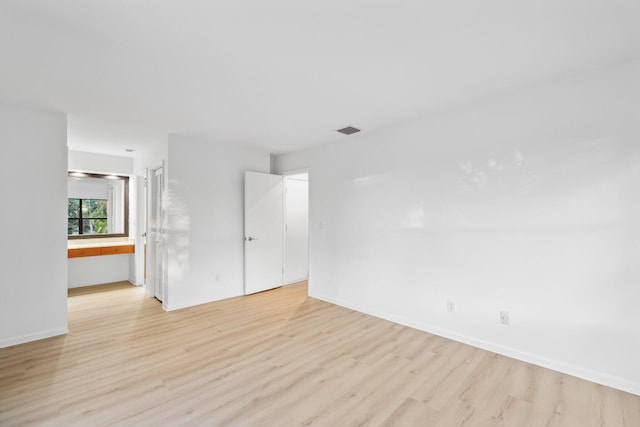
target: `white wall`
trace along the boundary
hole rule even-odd
[[[0,104],[0,139],[2,146],[0,161],[0,198],[2,205],[0,212],[0,222],[4,224],[0,249],[0,347],[67,333],[66,201],[67,179],[66,116],[60,113],[34,110]]]
[[[309,167],[311,236],[310,295],[326,300],[532,362],[640,394],[640,129],[640,62],[635,62],[490,99],[378,132],[364,132],[315,149],[279,156],[275,162],[278,172]],[[510,310],[511,326],[499,323],[499,310]],[[447,298],[457,303],[457,313],[446,312]]]
[[[224,145],[184,135],[169,135],[168,155],[169,173],[167,199],[168,294],[165,301],[167,310],[171,310],[235,296],[243,295],[243,175],[245,170],[270,172],[270,155],[266,152]]]
[[[134,263],[135,261],[134,254],[121,254],[117,255],[110,255],[87,257],[72,258],[68,259],[68,287],[71,288],[117,282],[131,280],[131,275],[135,273]]]
[[[144,176],[139,176],[135,175],[130,178],[130,188],[135,188],[135,197],[130,197],[130,225],[129,234],[135,241],[135,252],[133,255],[133,261],[129,263],[129,281],[138,286],[145,285],[145,258],[146,236],[146,189]]]
[[[284,283],[288,284],[307,279],[308,275],[308,236],[309,232],[308,211],[308,189],[307,174],[303,176],[287,177],[286,175],[284,179],[285,191],[285,220],[286,224],[285,235]]]
[[[128,175],[132,174],[134,162],[133,158],[129,157],[109,155],[104,154],[75,151],[70,150],[68,158],[69,166],[69,170],[74,171],[91,172],[95,173]]]

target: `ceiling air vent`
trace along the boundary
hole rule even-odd
[[[356,128],[349,126],[338,130],[337,131],[346,135],[350,135],[361,131],[360,130]]]

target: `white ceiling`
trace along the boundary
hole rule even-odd
[[[640,57],[640,0],[340,0],[0,0],[0,100],[65,111],[69,118],[69,146],[73,149],[124,155],[127,147],[142,149],[158,141],[165,141],[169,133],[187,133],[206,136],[215,141],[261,147],[277,154],[346,137],[334,131],[350,124],[368,131],[482,97]]]

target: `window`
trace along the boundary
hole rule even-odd
[[[109,228],[108,199],[86,199],[70,198],[68,201],[68,235],[75,235],[109,234]]]
[[[128,237],[128,177],[123,176],[69,172],[68,177],[68,239],[78,239],[108,237]]]

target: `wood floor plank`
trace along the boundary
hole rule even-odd
[[[413,426],[417,426],[421,425],[428,426],[434,425],[438,417],[438,411],[434,410],[423,403],[409,397],[404,400],[389,416],[381,425],[384,427]]]
[[[457,426],[591,426],[640,427],[640,397],[541,368],[308,297],[306,282],[245,297],[240,297],[167,313],[155,299],[146,297],[143,290],[124,282],[69,290],[69,335],[0,349],[0,426],[77,426],[100,425],[127,426],[201,425],[206,426]]]

